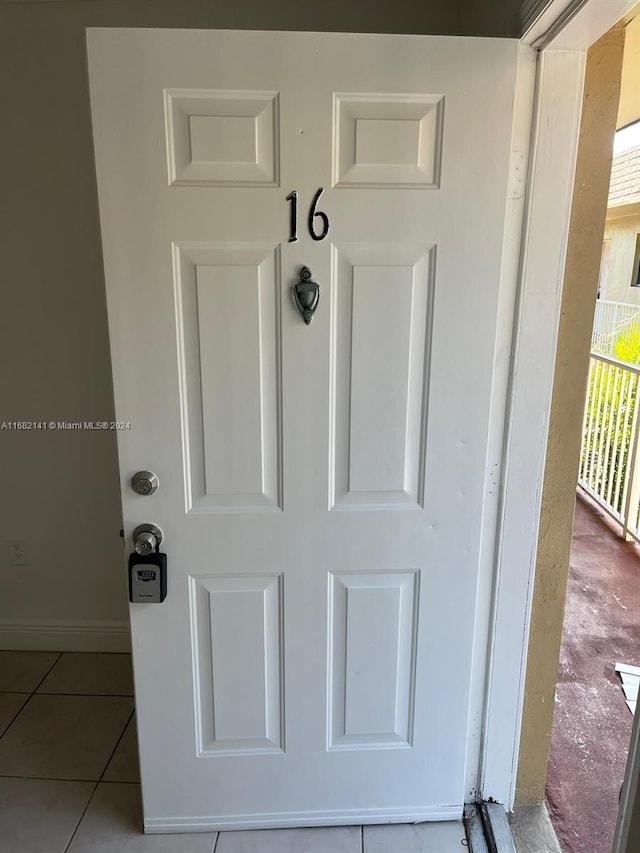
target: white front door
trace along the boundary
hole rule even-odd
[[[335,34],[181,31],[92,30],[89,34],[90,77],[117,416],[126,426],[118,435],[127,548],[135,525],[149,521],[162,527],[168,563],[168,596],[162,604],[132,604],[131,615],[145,820],[147,831],[448,819],[459,816],[465,796],[473,666],[484,665],[485,635],[474,647],[484,500],[495,481],[486,467],[518,44],[505,40]],[[319,305],[308,326],[295,306],[291,291],[305,265],[319,288]],[[155,495],[138,496],[128,483],[140,468],[155,471],[161,484]]]

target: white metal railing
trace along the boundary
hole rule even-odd
[[[591,350],[608,355],[613,355],[613,343],[616,337],[631,321],[640,316],[640,305],[634,305],[615,301],[597,300],[595,308]]]
[[[640,541],[640,453],[638,447],[639,418],[637,401],[640,372],[640,366],[625,363],[592,351],[583,424],[581,457],[578,483],[598,504],[622,525],[624,536],[630,535]]]

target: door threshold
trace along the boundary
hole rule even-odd
[[[505,810],[501,804],[481,802],[476,804],[466,804],[464,811],[464,820],[470,853],[516,853],[516,850]]]

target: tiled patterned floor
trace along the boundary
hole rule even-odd
[[[467,850],[462,822],[410,825],[271,830],[146,836],[142,832],[131,670],[129,655],[0,651],[0,853],[225,853],[462,853]]]

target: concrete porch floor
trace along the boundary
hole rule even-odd
[[[563,853],[610,853],[617,817],[619,792],[623,780],[633,718],[626,704],[619,677],[614,669],[616,661],[640,665],[640,561],[637,546],[622,541],[598,509],[578,498],[575,515],[564,627],[559,666],[546,793],[548,807]]]

